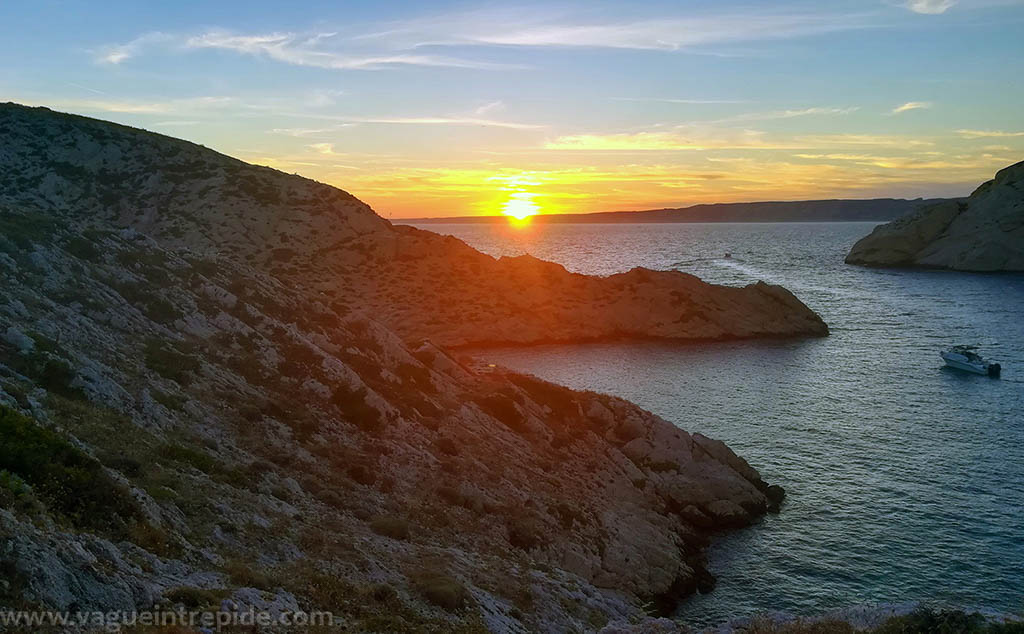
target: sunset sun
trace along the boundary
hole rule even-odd
[[[520,192],[511,195],[508,199],[502,206],[502,214],[518,221],[523,221],[539,213],[540,209],[537,203],[533,199],[536,194],[525,192]]]

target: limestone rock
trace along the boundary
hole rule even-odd
[[[998,171],[994,179],[981,185],[965,200],[943,202],[927,206],[892,222],[876,227],[873,232],[855,244],[845,260],[850,264],[886,267],[913,266],[982,272],[1005,271],[1024,271],[1024,161]]]

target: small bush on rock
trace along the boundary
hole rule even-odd
[[[335,390],[332,396],[331,401],[341,412],[345,420],[366,431],[372,432],[380,429],[383,424],[380,412],[375,408],[368,404],[366,400],[366,388],[353,389],[341,384]]]
[[[144,356],[147,367],[165,378],[172,380],[184,386],[190,384],[192,380],[192,374],[198,372],[201,366],[200,360],[193,356],[179,352],[158,339],[151,339],[146,342]]]
[[[483,411],[501,422],[514,431],[522,434],[528,429],[525,418],[518,408],[515,399],[505,391],[475,397],[474,401]]]
[[[370,526],[375,533],[398,540],[406,540],[409,536],[409,524],[407,520],[398,517],[380,516],[371,521]]]
[[[469,594],[465,587],[457,580],[441,571],[426,569],[422,569],[411,574],[410,579],[413,585],[424,598],[431,603],[451,612],[457,611],[465,607],[469,599]]]

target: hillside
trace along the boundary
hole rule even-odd
[[[994,179],[983,183],[965,200],[944,202],[923,207],[917,211],[874,229],[872,233],[856,243],[846,258],[846,263],[882,267],[912,266],[981,272],[1024,271],[1024,161],[998,171]]]
[[[0,107],[0,518],[0,607],[94,611],[232,606],[281,613],[324,609],[353,631],[585,631],[669,611],[682,596],[714,586],[702,552],[713,532],[745,526],[779,505],[783,494],[720,442],[689,432],[618,398],[570,390],[498,368],[476,368],[452,356],[443,346],[483,341],[572,340],[613,336],[723,337],[825,333],[822,321],[782,288],[759,284],[741,290],[711,286],[685,274],[642,271],[593,279],[529,258],[493,260],[448,237],[392,226],[359,201],[336,188],[240,162],[186,142],[85,118],[7,104]]]
[[[604,279],[572,274],[560,266],[528,257],[493,259],[450,237],[388,223],[359,200],[335,188],[264,167],[248,165],[193,144],[98,121],[12,105],[2,106],[0,159],[11,187],[0,191],[0,202],[42,207],[87,225],[134,229],[154,238],[163,246],[225,256],[266,271],[279,280],[330,301],[357,304],[407,340],[426,338],[444,346],[593,340],[630,337],[681,339],[721,339],[763,336],[824,335],[828,330],[820,318],[782,287],[757,284],[741,289],[709,285],[686,273],[638,270]]]
[[[764,202],[701,204],[686,207],[638,211],[623,211],[570,214],[545,214],[534,217],[533,222],[556,224],[591,223],[695,223],[718,222],[828,222],[851,221],[888,221],[909,213],[920,206],[942,201],[942,199],[884,199],[843,200],[770,201]],[[406,221],[417,224],[444,223],[474,223],[505,222],[506,218],[499,216],[466,216],[462,217],[413,219]]]

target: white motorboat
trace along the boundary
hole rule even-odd
[[[958,345],[940,353],[946,364],[951,367],[973,373],[995,377],[1000,376],[1001,368],[999,363],[991,362],[984,359],[976,352],[977,346]]]

